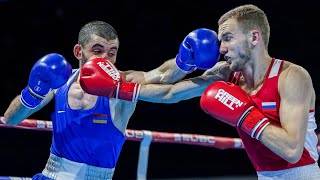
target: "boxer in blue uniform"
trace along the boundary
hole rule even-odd
[[[34,175],[33,179],[60,179],[64,180],[81,179],[112,179],[113,175],[123,144],[126,139],[124,134],[129,120],[135,109],[138,99],[152,101],[157,95],[157,90],[148,91],[148,84],[172,83],[182,79],[187,74],[199,68],[205,70],[203,77],[217,73],[217,80],[223,79],[221,75],[225,64],[215,65],[219,57],[218,51],[219,47],[218,40],[215,32],[209,29],[197,29],[188,34],[181,44],[176,57],[166,61],[156,69],[147,72],[135,71],[118,71],[115,66],[119,45],[119,41],[117,33],[111,25],[100,21],[92,21],[82,27],[79,33],[78,41],[73,50],[74,55],[79,61],[79,69],[72,69],[68,62],[60,55],[55,53],[44,56],[34,65],[30,73],[28,84],[24,90],[10,104],[4,115],[4,121],[10,125],[15,125],[27,118],[32,114],[38,111],[55,97],[55,108],[53,121],[52,144],[50,150],[50,156],[45,167],[42,172]],[[139,92],[140,88],[144,90]]]

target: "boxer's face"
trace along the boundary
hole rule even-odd
[[[89,60],[95,58],[101,58],[108,59],[110,62],[115,63],[116,63],[116,59],[118,51],[119,45],[119,41],[118,39],[110,40],[109,41],[101,37],[96,35],[92,35],[92,37],[90,41],[83,47],[82,48],[82,54],[81,63],[82,65]]]
[[[252,53],[252,48],[253,48],[249,42],[247,36],[242,30],[234,19],[229,19],[219,26],[219,29],[218,36],[221,42],[220,48],[220,52],[223,56],[224,54],[224,58],[230,65],[231,63],[230,67],[232,71],[239,71],[243,69],[246,63],[247,62],[251,59]]]

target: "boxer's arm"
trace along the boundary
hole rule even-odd
[[[281,127],[279,127],[272,125],[267,126],[260,136],[260,141],[275,153],[284,159],[291,163],[295,163],[299,161],[303,152],[305,139],[307,130],[308,119],[310,107],[314,106],[314,96],[315,96],[311,78],[307,71],[301,67],[296,65],[292,65],[282,72],[280,76],[278,86],[281,99],[280,110],[279,109],[280,117]]]
[[[36,108],[32,109],[26,107],[21,103],[20,98],[21,95],[16,96],[11,102],[9,105],[9,106],[6,111],[5,111],[3,120],[4,120],[6,124],[12,125],[16,125],[22,121],[27,118],[34,113],[40,110],[41,109],[51,101],[54,96],[54,91],[50,91],[46,96]]]
[[[221,76],[224,81],[228,81],[229,78],[231,73],[230,64],[229,64],[225,61],[218,61],[212,68],[208,69],[204,72],[202,76],[218,75]]]
[[[140,89],[140,93],[138,99],[139,100],[156,103],[176,103],[183,100],[187,100],[196,97],[200,97],[202,92],[204,91],[208,81],[205,80],[205,77],[194,77],[196,78],[192,78],[184,80],[183,80],[173,85],[171,84],[154,84],[142,85]]]
[[[125,77],[126,77],[126,81],[139,83],[140,84],[151,84],[168,83],[168,84],[176,82],[184,78],[187,74],[185,71],[180,70],[177,66],[175,62],[175,58],[173,58],[166,61],[160,66],[159,67],[147,72],[130,70],[131,71],[124,71]]]
[[[200,76],[180,81],[174,84],[150,84],[141,86],[139,95],[138,100],[149,101],[147,102],[164,103],[176,103],[180,101],[187,100],[196,97],[200,97],[204,91],[211,83],[222,80],[225,81],[229,78],[230,72],[229,66],[224,60],[223,62],[219,62],[212,68],[206,71]]]

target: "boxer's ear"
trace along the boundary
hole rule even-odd
[[[251,34],[251,42],[253,45],[257,45],[261,40],[261,35],[259,31],[255,30],[252,30],[250,36]]]
[[[82,58],[82,49],[81,45],[77,44],[76,44],[73,49],[74,56],[79,60],[83,59]]]

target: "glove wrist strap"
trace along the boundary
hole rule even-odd
[[[258,109],[253,106],[251,106],[243,116],[239,122],[238,125],[241,129],[247,133],[253,138],[258,139],[263,130],[270,124],[270,122],[267,117],[264,116]]]
[[[116,98],[119,99],[128,101],[135,102],[139,99],[138,98],[140,90],[141,84],[129,82],[119,82],[117,87]]]
[[[186,73],[190,73],[196,70],[198,68],[194,65],[191,65],[183,62],[182,63],[181,58],[178,54],[176,57],[176,64],[178,68],[182,71]]]
[[[43,100],[44,96],[39,96],[41,95],[36,94],[31,90],[29,86],[27,86],[22,90],[20,98],[20,102],[27,108],[29,109],[33,109],[37,107],[41,102]]]

